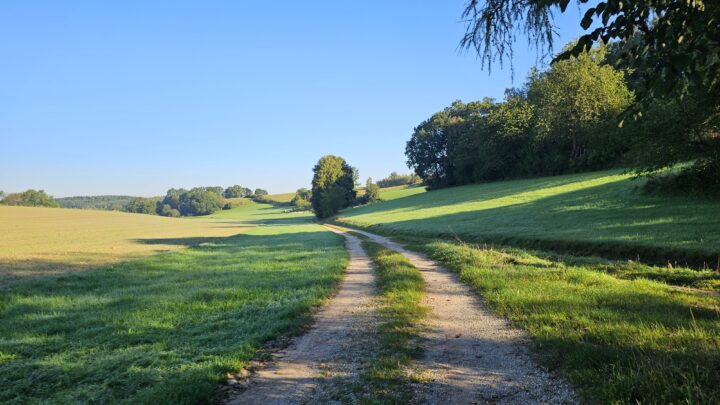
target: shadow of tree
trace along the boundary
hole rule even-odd
[[[281,334],[296,331],[309,320],[308,309],[320,303],[335,287],[344,267],[346,253],[338,236],[322,230],[311,231],[305,228],[277,234],[257,235],[243,234],[225,238],[212,238],[187,249],[101,267],[82,272],[17,283],[0,295],[0,403],[21,397],[28,401],[45,400],[163,402],[175,397],[180,402],[198,402],[210,398],[225,372],[239,369],[252,358],[263,343]]]

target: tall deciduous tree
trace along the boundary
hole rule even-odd
[[[312,194],[311,201],[314,212],[320,218],[327,218],[336,214],[341,209],[351,205],[355,199],[356,193],[354,189],[354,169],[344,159],[338,156],[328,155],[322,157],[318,162],[313,169],[314,175],[312,182]]]
[[[633,101],[633,94],[626,86],[623,73],[610,66],[602,64],[605,54],[605,47],[600,47],[593,50],[554,64],[551,69],[540,74],[530,82],[528,90],[528,101],[534,105],[539,128],[550,132],[546,134],[540,133],[538,137],[555,145],[544,158],[551,162],[561,171],[576,169],[589,169],[598,167],[615,158],[629,147],[627,143],[620,135],[622,131],[618,128],[619,116]]]

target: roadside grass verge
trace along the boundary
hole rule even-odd
[[[0,295],[0,403],[46,402],[63,403],[195,403],[211,401],[219,382],[225,381],[226,373],[242,369],[264,343],[280,335],[297,331],[310,320],[309,309],[322,303],[335,289],[347,262],[347,255],[340,237],[298,218],[293,222],[255,227],[238,236],[213,240],[190,248],[49,279],[40,279],[18,283]]]
[[[613,170],[533,179],[506,181],[446,188],[344,210],[339,215],[338,222],[386,234],[409,234],[450,239],[456,237],[472,243],[496,243],[525,248],[559,251],[579,255],[600,255],[613,258],[630,259],[654,264],[716,269],[720,268],[720,205],[717,200],[678,196],[647,195],[637,190],[642,181]]]
[[[366,403],[386,403],[403,404],[412,400],[413,390],[410,385],[415,377],[410,367],[413,358],[417,358],[422,352],[419,342],[419,323],[428,311],[420,303],[424,295],[424,282],[421,274],[405,257],[376,243],[364,240],[363,247],[373,260],[376,266],[376,280],[379,293],[381,323],[378,332],[379,347],[375,348],[375,353],[361,373],[360,380],[363,386],[359,388],[362,401]]]
[[[684,292],[661,283],[645,279],[620,279],[611,270],[598,268],[599,259],[586,262],[545,258],[536,254],[515,249],[499,250],[441,241],[423,243],[416,239],[412,247],[424,251],[460,276],[462,280],[482,295],[485,304],[527,331],[533,339],[532,347],[540,362],[565,374],[575,383],[585,400],[600,403],[714,403],[720,396],[720,312],[720,297]],[[620,269],[617,275],[630,277],[631,272]]]

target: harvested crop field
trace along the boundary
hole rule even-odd
[[[170,218],[156,216],[105,211],[31,207],[0,206],[0,287],[26,278],[56,274],[148,255],[159,252],[174,250],[201,242],[210,238],[231,236],[240,233],[249,226],[241,222],[203,218],[190,219]]]

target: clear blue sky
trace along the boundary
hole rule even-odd
[[[312,165],[324,154],[339,154],[360,170],[361,178],[380,178],[392,171],[407,172],[403,148],[415,125],[457,99],[501,98],[505,88],[520,84],[537,57],[522,41],[517,50],[515,82],[511,81],[509,69],[494,68],[490,76],[474,55],[458,53],[457,45],[465,29],[459,19],[465,0],[401,1],[127,1],[60,1],[6,0],[0,4],[0,190],[44,189],[55,196],[110,194],[161,195],[170,187],[238,184],[280,193],[310,184]],[[558,46],[578,36],[577,12],[558,21]]]

